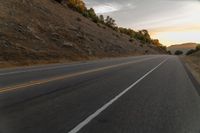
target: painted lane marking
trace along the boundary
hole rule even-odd
[[[88,117],[83,121],[76,126],[70,131],[67,133],[76,133],[78,132],[89,123],[100,114],[105,110],[116,101],[127,92],[137,84],[150,74],[157,69],[169,59],[166,59],[163,61],[155,67],[148,72],[143,76],[140,78],[135,82],[119,94],[107,103],[104,105],[99,109]]]
[[[79,66],[85,64],[83,65],[90,64],[88,63],[83,63],[83,64],[79,64],[73,65],[75,64],[69,65],[69,64],[58,66],[50,66],[46,68],[35,68],[31,69],[30,67],[30,70],[22,70],[10,72],[2,73],[0,73],[0,76],[10,75],[15,74],[25,73],[30,72],[40,71],[47,70],[52,70],[56,69],[65,68],[71,66],[69,67],[74,66]]]
[[[61,80],[68,78],[70,78],[86,74],[91,73],[92,73],[105,70],[118,67],[131,64],[142,62],[148,60],[156,58],[154,57],[155,58],[150,58],[134,61],[118,64],[104,67],[90,70],[85,71],[81,72],[79,72],[71,74],[61,76],[57,77],[55,77],[47,79],[35,81],[30,81],[30,82],[17,85],[8,87],[0,88],[0,94],[6,92],[8,92],[24,88],[38,85],[43,84],[50,82]]]
[[[16,71],[6,72],[0,73],[0,76],[10,75],[15,74],[25,73],[30,72],[40,71],[47,70],[51,70],[63,68],[77,66],[86,65],[91,63],[89,62],[84,62],[86,63],[82,63],[78,64],[80,63],[65,64],[64,64],[60,66],[49,66],[46,68],[39,68],[35,67],[37,68],[31,68],[33,69],[30,68],[30,70],[20,70]],[[25,69],[28,68],[29,69],[28,67],[25,67]],[[146,59],[147,59],[147,57],[143,58]],[[150,58],[154,58],[156,57],[152,57]],[[139,57],[138,61],[140,59]]]

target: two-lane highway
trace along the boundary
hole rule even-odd
[[[150,56],[130,57],[114,59],[110,59],[81,63],[69,64],[62,64],[23,68],[11,69],[4,69],[0,70],[0,133],[75,133],[79,132],[90,133],[156,133],[200,133],[200,98],[195,87],[192,83],[182,64],[178,58],[174,56],[158,55],[156,56],[152,55]]]

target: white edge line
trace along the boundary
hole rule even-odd
[[[160,67],[163,63],[164,63],[169,59],[166,59],[163,61],[154,68],[152,69],[143,76],[140,78],[135,82],[119,94],[116,96],[114,98],[104,105],[99,109],[88,117],[83,121],[67,133],[77,133],[79,131],[91,121],[96,117],[102,112],[106,109],[117,100],[127,92],[133,87],[141,81],[155,70]]]

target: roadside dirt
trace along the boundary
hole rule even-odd
[[[190,56],[188,57],[183,57],[182,60],[186,62],[186,65],[190,71],[191,71],[193,75],[197,80],[200,84],[200,58],[196,56]]]

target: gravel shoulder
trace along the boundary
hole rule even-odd
[[[182,57],[182,59],[186,64],[187,68],[188,68],[199,83],[200,83],[200,58],[195,56],[192,56],[188,57]]]

